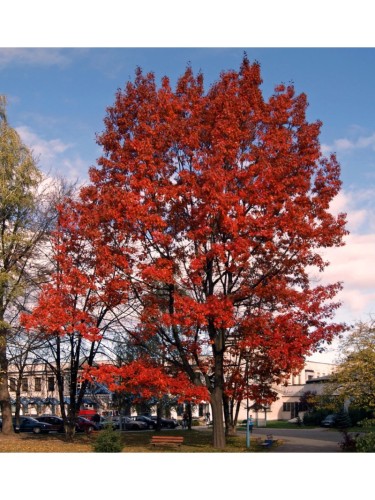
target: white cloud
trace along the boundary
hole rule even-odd
[[[75,182],[82,178],[86,178],[88,169],[87,163],[77,154],[73,156],[67,156],[66,152],[73,149],[74,144],[65,143],[59,138],[46,140],[40,137],[27,126],[16,127],[16,129],[22,140],[32,151],[37,161],[40,168],[46,173],[50,173],[54,176],[65,178],[68,182]]]
[[[331,206],[332,213],[347,212],[349,234],[345,238],[345,247],[325,249],[322,255],[330,264],[326,269],[323,274],[318,276],[322,283],[333,283],[338,281],[343,282],[344,289],[339,293],[337,298],[343,304],[336,316],[338,320],[353,323],[359,320],[367,321],[371,313],[375,312],[375,208],[374,204],[375,196],[375,190],[368,189],[353,192],[343,191],[336,197]]]
[[[45,66],[57,65],[58,66],[65,66],[69,64],[70,60],[65,53],[63,53],[61,49],[43,48],[0,48],[0,67],[4,67],[13,64],[15,64]]]
[[[347,229],[352,233],[367,233],[370,231],[375,231],[375,190],[370,188],[368,189],[362,189],[354,191],[342,191],[335,197],[330,206],[331,212],[336,215],[343,212],[347,214],[347,221],[348,219]]]
[[[327,249],[324,253],[324,256],[331,264],[324,273],[325,278],[329,281],[343,281],[354,290],[361,290],[366,294],[375,289],[375,268],[374,264],[375,254],[375,234],[369,234],[361,235],[353,233],[349,235],[345,238],[345,246],[338,248]]]
[[[56,139],[46,140],[41,138],[28,127],[26,126],[16,127],[16,130],[20,136],[22,140],[33,152],[33,154],[43,162],[49,164],[51,160],[55,158],[57,154],[58,155],[65,152],[69,148],[73,145],[63,143],[60,139]]]
[[[368,136],[361,136],[354,140],[352,140],[345,138],[340,138],[334,141],[332,145],[322,144],[321,147],[322,153],[325,154],[333,152],[340,152],[347,151],[355,149],[365,149],[370,148],[375,150],[375,133]]]
[[[79,181],[80,185],[85,180],[88,174],[88,168],[87,164],[83,159],[78,156],[74,158],[65,158],[60,162],[56,164],[55,171],[58,174],[69,181],[74,183]]]

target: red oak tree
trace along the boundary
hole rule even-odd
[[[345,215],[334,216],[329,212],[330,203],[340,190],[340,169],[335,156],[323,157],[319,144],[320,122],[308,123],[306,119],[307,98],[304,94],[296,95],[292,86],[278,85],[268,101],[262,96],[259,64],[250,64],[245,56],[239,71],[222,72],[218,81],[205,92],[202,73],[195,76],[188,67],[173,91],[166,76],[158,89],[153,73],[145,75],[138,69],[134,82],[128,82],[124,91],[118,91],[114,105],[108,109],[104,131],[98,140],[104,151],[97,167],[90,170],[91,184],[82,190],[82,201],[100,216],[99,226],[111,228],[103,245],[109,253],[116,252],[116,238],[125,238],[129,283],[139,304],[138,337],[157,337],[163,357],[169,365],[187,374],[194,384],[208,387],[213,414],[215,447],[225,447],[223,420],[223,398],[230,393],[232,375],[231,360],[249,358],[251,385],[245,384],[244,370],[237,370],[236,377],[243,396],[248,389],[250,396],[259,398],[263,390],[301,367],[306,356],[334,337],[343,327],[332,322],[337,303],[332,302],[341,284],[314,286],[308,270],[323,271],[327,264],[318,251],[323,248],[341,245],[345,229]],[[266,398],[273,399],[269,389]]]
[[[316,286],[310,276],[311,268],[322,272],[327,265],[319,249],[341,245],[345,231],[345,215],[331,215],[329,207],[340,188],[340,169],[335,156],[323,157],[319,144],[320,122],[308,123],[306,119],[307,98],[304,94],[296,95],[292,86],[278,85],[268,101],[262,96],[259,64],[250,64],[245,56],[239,71],[224,71],[216,82],[205,92],[202,73],[195,76],[188,67],[173,90],[166,76],[158,88],[153,74],[144,75],[139,68],[134,81],[118,92],[114,105],[108,108],[104,132],[97,138],[104,151],[97,168],[90,169],[91,183],[80,191],[80,201],[86,229],[96,253],[110,259],[126,278],[132,298],[136,301],[137,323],[133,333],[139,343],[156,342],[160,353],[157,365],[181,374],[197,387],[205,387],[209,393],[214,425],[213,443],[218,449],[225,446],[223,411],[229,427],[229,398],[253,398],[260,402],[273,400],[272,383],[282,381],[304,364],[304,358],[343,329],[332,321],[337,305],[333,300],[341,285]]]

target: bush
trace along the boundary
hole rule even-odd
[[[312,412],[306,412],[303,417],[303,424],[306,425],[320,425],[321,421],[330,413],[327,411],[314,411]]]
[[[357,425],[358,425],[365,428],[370,428],[375,427],[375,419],[371,418],[367,418],[357,423]]]
[[[348,413],[346,411],[342,410],[336,416],[335,426],[340,429],[346,429],[350,427],[351,427],[352,423]]]
[[[353,424],[356,425],[361,421],[367,418],[370,418],[372,413],[367,410],[361,409],[355,409],[349,408],[348,412],[350,417]]]
[[[357,440],[359,433],[354,436],[350,434],[347,430],[340,430],[343,436],[343,440],[339,444],[340,448],[345,452],[356,452],[357,450]]]
[[[108,425],[104,430],[100,432],[93,445],[94,452],[104,453],[108,453],[121,452],[123,447],[121,438],[121,434],[115,431],[111,425]]]
[[[356,445],[356,451],[359,452],[375,452],[375,434],[374,432],[370,432],[357,438]]]

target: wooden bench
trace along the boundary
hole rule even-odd
[[[183,444],[184,438],[183,436],[178,436],[158,435],[153,435],[151,439],[151,443],[153,446],[160,445],[171,445],[180,446]]]

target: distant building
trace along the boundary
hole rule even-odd
[[[272,388],[278,393],[278,399],[266,408],[255,404],[255,402],[249,402],[250,414],[255,422],[261,423],[265,420],[288,420],[296,417],[301,411],[300,397],[307,391],[321,393],[325,382],[335,369],[335,364],[306,361],[304,368],[298,375],[290,377],[287,385],[276,385]],[[35,415],[45,413],[60,414],[60,406],[58,390],[55,376],[48,364],[38,363],[32,363],[26,367],[22,380],[20,397],[22,414]],[[102,384],[97,384],[88,388],[82,403],[82,409],[94,410],[100,413],[107,413],[113,411],[112,400],[112,392]],[[205,421],[208,414],[213,415],[208,401],[195,406],[192,417]],[[17,375],[17,368],[9,366],[9,387],[12,401],[15,405],[15,395]],[[181,404],[171,412],[174,417],[181,417],[186,409],[186,405]],[[242,401],[238,421],[245,419],[247,414],[246,408],[247,402]],[[68,383],[65,384],[64,399],[65,404],[69,403],[69,396]],[[69,373],[67,369],[65,377],[66,382],[68,382]],[[135,407],[130,413],[135,414]]]
[[[25,367],[22,377],[21,384],[20,400],[21,406],[21,414],[26,415],[55,414],[60,415],[60,400],[55,373],[47,363],[37,362],[33,362]],[[112,395],[108,388],[101,384],[96,384],[88,387],[82,402],[82,409],[90,409],[98,411],[104,411],[111,407]],[[9,366],[8,371],[9,389],[14,412],[18,375],[18,369],[14,366]],[[64,377],[64,404],[69,404],[69,372],[67,368]],[[81,387],[78,382],[78,389]]]

